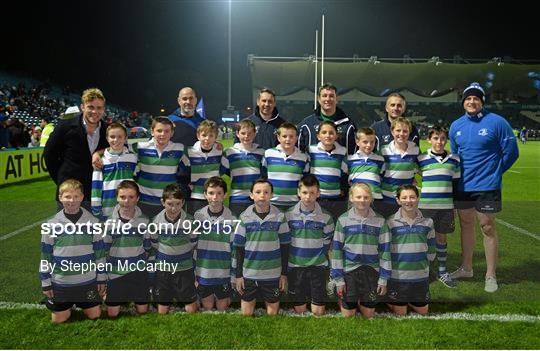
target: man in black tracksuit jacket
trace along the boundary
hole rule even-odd
[[[337,105],[338,98],[337,93],[337,88],[331,84],[326,84],[319,87],[318,106],[314,113],[302,120],[298,126],[299,132],[298,146],[302,152],[307,152],[309,145],[315,145],[318,143],[317,134],[319,124],[325,120],[329,120],[334,122],[336,126],[338,134],[337,142],[346,148],[349,154],[353,154],[356,148],[355,135],[356,131],[356,127],[354,123]]]
[[[387,114],[384,119],[373,123],[371,127],[375,131],[376,137],[376,141],[374,151],[379,152],[383,146],[389,144],[393,139],[391,132],[391,121],[402,116],[406,109],[406,101],[404,96],[398,93],[393,93],[388,96],[385,107]],[[416,127],[412,124],[412,130],[410,131],[409,140],[413,142],[418,146],[420,146],[420,139],[418,131]]]

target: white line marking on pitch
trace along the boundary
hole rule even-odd
[[[520,173],[519,174],[522,172],[512,170],[508,170],[508,172],[516,173]]]
[[[476,314],[470,313],[458,312],[456,313],[444,313],[440,314],[436,313],[425,316],[421,316],[417,314],[413,314],[402,317],[398,317],[390,313],[376,313],[377,317],[396,319],[400,320],[411,319],[452,320],[483,321],[510,322],[525,322],[540,323],[540,316],[520,314]],[[6,302],[0,302],[0,309],[7,310],[23,309],[30,310],[37,310],[46,309],[45,305],[28,303]],[[281,311],[280,315],[299,318],[314,317],[311,313],[298,314],[287,311]],[[211,311],[201,312],[204,314],[240,314],[240,309],[230,309],[225,312]],[[342,318],[341,312],[333,311],[321,317],[332,318]],[[184,310],[173,306],[172,314],[185,314]],[[264,309],[257,309],[255,312],[256,315],[265,315]],[[133,311],[125,310],[128,314]]]
[[[496,222],[505,226],[518,232],[539,240],[540,240],[540,235],[532,233],[522,228],[518,227],[500,219],[496,219]]]
[[[44,222],[46,220],[42,220],[28,225],[5,235],[1,236],[0,237],[0,241],[2,241],[17,235],[31,228]]]

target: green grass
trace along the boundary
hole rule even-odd
[[[360,319],[326,318],[264,317],[247,318],[235,314],[217,315],[205,314],[191,315],[177,314],[165,316],[148,315],[139,317],[125,316],[116,320],[102,319],[95,321],[84,321],[78,312],[77,317],[81,320],[58,326],[50,324],[48,311],[23,310],[19,312],[0,311],[0,322],[10,328],[2,328],[0,332],[0,347],[6,349],[19,348],[64,349],[294,349],[462,349],[526,349],[537,345],[536,333],[539,324],[533,323],[515,322],[495,323],[487,321],[464,322],[460,321],[400,320],[384,318],[368,321]]]
[[[9,328],[0,328],[0,348],[113,348],[122,349],[126,348],[257,349],[314,349],[404,348],[529,349],[538,347],[538,322],[507,322],[451,320],[399,320],[382,317],[368,322],[361,319],[272,317],[245,318],[235,314],[211,314],[158,316],[154,314],[138,317],[125,315],[117,320],[102,319],[94,322],[84,320],[80,312],[76,312],[74,321],[61,326],[51,325],[48,310],[0,309],[0,323]],[[429,307],[433,313],[461,312],[473,314],[520,314],[540,316],[540,270],[539,241],[498,224],[500,255],[498,269],[499,291],[493,295],[483,292],[485,265],[481,234],[478,229],[474,262],[475,278],[460,282],[457,289],[447,289],[437,282],[431,285],[432,303]],[[36,303],[42,299],[37,272],[39,259],[40,227],[36,226],[0,242],[0,301]],[[538,212],[540,196],[540,142],[531,142],[520,146],[520,158],[511,170],[504,175],[503,188],[503,211],[498,218],[538,235],[540,226]],[[0,237],[17,229],[51,216],[55,210],[54,196],[55,186],[48,178],[36,181],[0,187]],[[460,264],[459,226],[454,234],[449,235],[448,265],[451,270]],[[232,141],[223,141],[224,146],[228,148]]]

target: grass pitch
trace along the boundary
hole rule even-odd
[[[430,349],[530,349],[539,347],[538,331],[540,324],[540,230],[538,210],[540,201],[540,142],[530,142],[520,146],[520,159],[503,177],[503,210],[497,217],[514,228],[498,222],[500,257],[498,269],[499,292],[490,294],[483,292],[485,265],[481,233],[477,228],[477,242],[474,261],[475,278],[459,281],[458,289],[446,289],[437,281],[430,286],[433,301],[429,307],[434,316],[442,319],[398,319],[381,316],[369,321],[336,317],[296,317],[288,316],[243,318],[236,312],[225,314],[204,313],[195,315],[176,313],[166,316],[159,316],[154,313],[139,317],[126,313],[115,321],[104,317],[97,321],[85,321],[80,311],[75,312],[73,320],[65,325],[55,326],[50,323],[50,313],[38,305],[42,298],[37,271],[39,259],[40,235],[39,222],[55,213],[54,199],[55,185],[47,178],[30,182],[0,187],[0,312],[0,348],[51,348],[154,349],[158,348],[221,349],[401,349],[405,348]],[[457,231],[449,236],[448,268],[452,270],[460,264],[459,225]],[[231,141],[223,141],[225,147],[230,146]],[[387,312],[383,305],[377,311]],[[522,320],[518,316],[527,316],[529,320]]]

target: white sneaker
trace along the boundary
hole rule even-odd
[[[450,277],[453,279],[468,278],[472,278],[473,276],[473,270],[467,271],[462,267],[459,267],[458,269],[450,274]]]
[[[498,285],[495,277],[487,277],[485,280],[485,291],[491,293],[492,293],[498,290]]]

